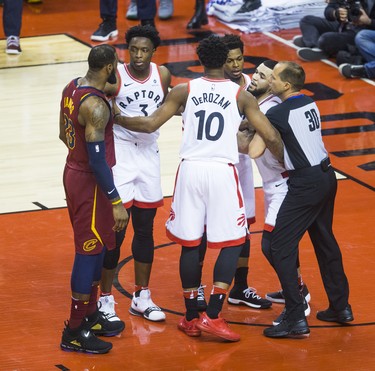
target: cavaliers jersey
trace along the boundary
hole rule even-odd
[[[190,81],[188,85],[189,92],[184,112],[182,114],[184,125],[184,132],[180,152],[181,159],[196,160],[209,160],[230,163],[238,163],[237,131],[242,120],[237,104],[237,97],[241,89],[238,85],[228,80],[216,80],[205,77],[201,77]]]
[[[63,114],[65,126],[65,130],[69,152],[68,153],[66,165],[73,169],[88,172],[92,172],[89,162],[86,144],[85,133],[85,127],[80,124],[78,120],[79,109],[81,104],[90,96],[96,96],[103,99],[109,110],[111,109],[104,93],[98,89],[88,86],[78,86],[78,77],[69,83],[64,90],[60,106]],[[105,129],[105,137],[106,159],[109,167],[115,166],[115,160],[113,134],[113,120],[111,114]]]
[[[285,168],[281,165],[274,155],[266,148],[262,156],[255,159],[258,169],[264,183],[275,181],[283,178],[285,172]],[[261,111],[265,114],[272,107],[277,105],[281,103],[281,99],[273,95],[270,95],[258,103]]]
[[[322,139],[320,113],[316,104],[313,99],[305,95],[301,94],[299,95],[290,97],[280,104],[270,109],[267,113],[267,117],[280,133],[282,139],[284,143],[284,162],[286,170],[291,170],[305,168],[317,165],[328,156]]]
[[[127,65],[125,64],[119,66],[118,69],[120,79],[119,83],[120,85],[117,93],[116,100],[117,105],[120,109],[122,115],[127,117],[144,116],[148,116],[154,112],[162,103],[164,98],[164,93],[158,66],[151,62],[149,76],[143,80],[139,80],[131,74]],[[159,136],[159,129],[152,133],[140,133],[129,130],[115,124],[114,131],[115,140],[141,141],[147,143],[155,142]]]

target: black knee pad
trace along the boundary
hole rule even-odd
[[[250,239],[246,239],[246,240],[242,248],[240,255],[240,257],[248,258],[250,255]]]
[[[214,271],[214,282],[222,282],[230,285],[234,277],[237,266],[238,259],[240,255],[243,245],[238,246],[222,248],[215,264]]]
[[[120,255],[120,247],[118,246],[116,246],[116,248],[112,250],[106,250],[104,257],[103,267],[106,269],[111,270],[116,268],[117,267]]]
[[[188,288],[199,287],[201,278],[201,271],[199,257],[199,247],[186,247],[182,246],[181,254],[180,259],[180,276],[183,288]]]
[[[207,248],[207,236],[206,232],[205,232],[202,237],[201,244],[200,242],[199,249],[199,260],[202,264],[203,263],[205,256]]]
[[[154,219],[156,214],[156,208],[150,209],[143,209],[133,206],[132,209],[132,220],[134,232],[134,237],[132,243],[132,253],[135,260],[139,262],[144,263],[150,264],[153,262],[154,254],[153,226]]]

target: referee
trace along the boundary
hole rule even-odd
[[[280,280],[285,298],[285,316],[279,325],[264,329],[264,335],[273,338],[295,338],[308,337],[310,332],[304,313],[304,300],[299,291],[296,267],[298,255],[298,244],[307,230],[313,244],[323,282],[329,301],[329,309],[317,313],[317,318],[323,321],[345,323],[353,320],[352,310],[348,303],[349,291],[348,281],[344,271],[341,252],[332,230],[334,204],[337,188],[337,180],[322,140],[320,114],[317,106],[311,98],[300,93],[305,81],[305,73],[302,67],[292,62],[279,62],[273,69],[270,84],[273,93],[281,99],[282,103],[272,108],[266,114],[271,122],[280,132],[284,145],[284,154],[285,168],[289,171],[288,192],[279,210],[269,249],[263,252],[275,270]]]

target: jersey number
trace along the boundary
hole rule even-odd
[[[305,117],[308,119],[309,123],[309,129],[310,131],[314,131],[320,128],[320,121],[315,109],[311,109],[310,111],[306,111],[305,113]]]
[[[221,136],[223,132],[224,126],[224,119],[222,115],[218,112],[214,112],[209,115],[206,121],[206,111],[202,110],[195,113],[195,117],[199,118],[197,139],[202,141],[204,135],[207,140],[214,141],[218,140]],[[215,118],[217,121],[217,129],[215,134],[211,133],[212,122]]]
[[[67,144],[68,148],[72,150],[75,146],[75,132],[74,127],[70,118],[65,114],[64,113],[64,118],[65,132]]]

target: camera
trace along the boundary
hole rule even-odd
[[[340,7],[345,7],[348,11],[348,19],[349,21],[353,21],[355,22],[360,17],[361,13],[361,4],[359,0],[342,0],[338,1],[338,3]]]

